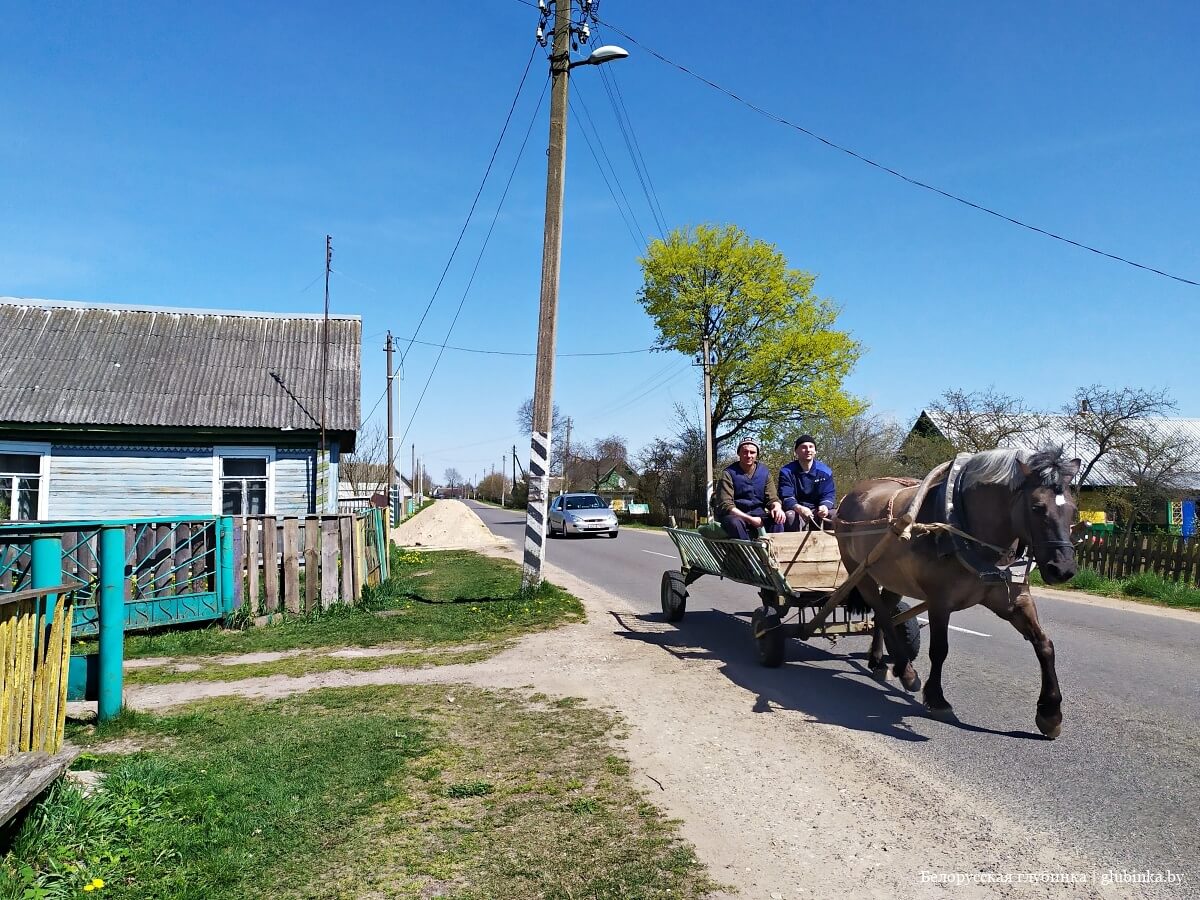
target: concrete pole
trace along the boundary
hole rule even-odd
[[[387,493],[389,510],[394,510],[396,500],[395,489],[394,440],[393,381],[393,338],[390,329],[386,337],[387,397]]]
[[[704,402],[705,432],[706,449],[705,453],[706,471],[706,485],[705,489],[706,509],[704,513],[705,517],[711,517],[714,475],[713,466],[714,448],[713,444],[711,390],[710,357],[710,344],[707,333],[703,340],[703,359],[702,363]]]
[[[522,583],[525,588],[535,587],[541,583],[545,551],[545,534],[552,421],[552,397],[557,307],[561,257],[561,232],[564,190],[572,1],[559,0],[556,4],[551,64],[552,78],[542,273],[533,409],[528,496]]]

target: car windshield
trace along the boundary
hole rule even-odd
[[[565,508],[569,510],[586,509],[601,509],[606,508],[606,505],[600,497],[592,495],[593,496],[573,497],[569,497],[565,499]]]

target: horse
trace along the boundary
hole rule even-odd
[[[1041,669],[1041,688],[1036,708],[1035,724],[1043,735],[1052,740],[1061,733],[1061,696],[1055,668],[1054,645],[1041,626],[1028,586],[1000,569],[1028,548],[1047,585],[1068,582],[1078,571],[1070,531],[1077,508],[1069,486],[1081,464],[1079,459],[1067,460],[1059,446],[1034,452],[1001,449],[960,456],[956,462],[938,468],[951,472],[939,485],[934,477],[915,515],[916,526],[908,540],[893,540],[870,565],[856,588],[876,613],[876,627],[868,661],[874,673],[886,677],[883,656],[884,643],[893,662],[893,671],[907,691],[917,691],[922,684],[891,620],[902,595],[928,603],[930,673],[924,688],[925,707],[932,716],[948,720],[954,715],[942,689],[941,672],[948,653],[948,619],[953,612],[982,604],[1010,623],[1032,644]],[[857,482],[838,506],[835,530],[846,571],[854,571],[884,537],[889,521],[915,501],[920,487],[913,479],[877,478]]]

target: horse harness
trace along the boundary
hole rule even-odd
[[[972,454],[960,452],[951,463],[943,463],[926,477],[937,477],[939,469],[947,470],[944,485],[943,522],[927,523],[913,523],[910,527],[912,531],[933,535],[940,556],[953,554],[964,567],[978,576],[982,581],[996,583],[1014,581],[1024,584],[1034,563],[1024,543],[1019,538],[1006,548],[982,540],[967,532],[959,510],[961,495],[958,480],[963,467]],[[835,526],[878,526],[889,525],[895,520],[895,501],[902,492],[922,483],[916,479],[893,477],[887,479],[900,485],[887,500],[885,518],[861,521],[835,520]],[[978,547],[996,555],[995,561],[985,560]]]

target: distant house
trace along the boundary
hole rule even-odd
[[[388,488],[387,463],[374,463],[344,458],[339,468],[338,499],[339,510],[344,512],[365,508],[370,505],[373,497],[381,495],[386,496]],[[396,466],[395,483],[399,503],[403,503],[412,497],[411,483]]]
[[[600,475],[595,481],[592,490],[604,497],[612,508],[620,510],[629,508],[629,504],[636,502],[638,477],[628,462],[621,460],[605,460],[597,470]]]
[[[360,412],[360,317],[330,316],[327,329],[320,315],[191,310],[0,298],[0,520],[60,519],[229,514],[302,514],[337,510],[338,458],[354,448]],[[327,454],[320,453],[323,424]]]
[[[1195,507],[1194,498],[1200,496],[1200,419],[1157,417],[1138,420],[1155,442],[1178,447],[1183,460],[1173,467],[1173,475],[1165,486],[1172,500],[1158,514],[1161,525],[1180,525],[1184,520],[1184,506]],[[1092,440],[1076,431],[1074,417],[1061,415],[1015,416],[1009,424],[1016,433],[1001,443],[1005,446],[1021,449],[1038,449],[1051,445],[1061,446],[1068,455],[1081,458],[1085,465],[1097,452]],[[1094,522],[1105,522],[1105,489],[1131,487],[1135,483],[1129,472],[1138,468],[1139,461],[1114,450],[1099,459],[1079,489],[1079,503],[1082,517]],[[936,412],[922,410],[909,434],[909,438],[941,437],[953,444],[959,444],[951,424]]]

